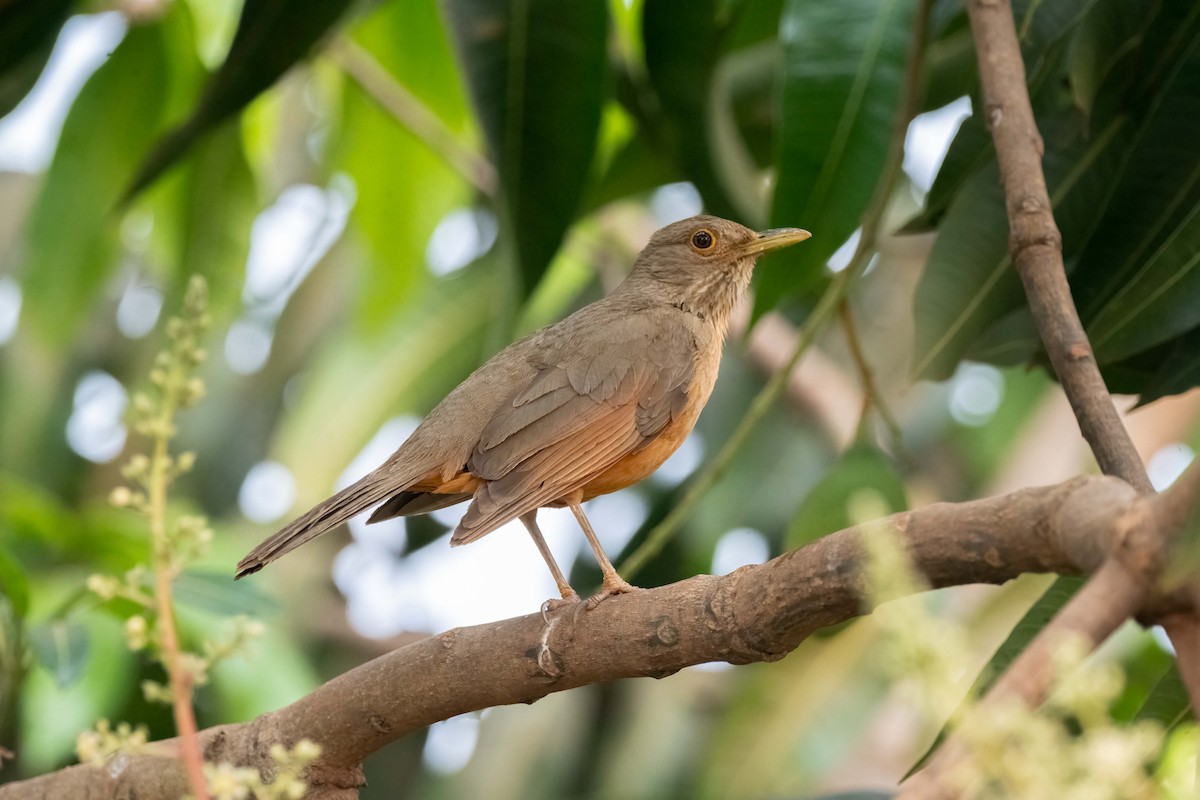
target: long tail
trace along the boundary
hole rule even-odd
[[[235,579],[256,572],[272,561],[330,529],[346,521],[398,491],[394,473],[390,474],[381,469],[375,471],[321,503],[261,543],[238,563]]]

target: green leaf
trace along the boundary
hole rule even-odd
[[[1025,649],[1033,639],[1075,594],[1084,583],[1084,577],[1058,577],[1026,613],[987,663],[968,693],[967,698],[978,698],[984,696],[1000,676],[1004,674],[1013,662]],[[923,768],[945,739],[948,729],[943,728],[928,749],[906,774],[905,779]]]
[[[147,212],[153,215],[152,244],[159,250],[157,260],[168,267],[177,289],[181,291],[190,275],[203,275],[208,282],[211,308],[216,319],[226,319],[240,309],[252,225],[260,206],[256,181],[246,157],[240,126],[231,120],[197,143],[184,159],[181,169],[174,171],[145,196]]]
[[[0,5],[0,117],[4,116],[22,100],[40,76],[54,46],[57,35],[68,16],[73,0],[13,0]]]
[[[29,328],[45,341],[59,346],[73,340],[96,295],[104,285],[115,263],[116,233],[110,214],[119,196],[120,186],[157,128],[167,89],[167,56],[161,26],[133,27],[105,64],[89,79],[68,114],[53,162],[29,220],[22,277]]]
[[[279,609],[278,603],[261,589],[261,585],[245,581],[232,581],[230,571],[193,568],[183,572],[176,581],[173,588],[175,598],[180,604],[211,613],[226,616],[245,614],[260,616],[276,613]]]
[[[1020,306],[1025,296],[1009,258],[1007,216],[995,159],[971,177],[947,210],[917,289],[915,300],[916,333],[913,375],[940,380],[948,378],[972,343],[989,326]],[[1065,256],[1070,257],[1094,224],[1095,198],[1110,184],[1126,139],[1124,121],[1118,119],[1084,145],[1048,150],[1043,163],[1056,217],[1063,236]],[[989,348],[1004,347],[1004,342],[990,341]]]
[[[448,0],[445,7],[475,108],[500,177],[502,223],[515,252],[526,294],[536,285],[557,250],[581,200],[596,143],[607,75],[606,35],[607,11],[604,0],[577,0],[567,3],[556,0]]]
[[[357,198],[350,225],[366,248],[366,267],[354,321],[370,334],[378,334],[431,277],[426,267],[426,247],[436,226],[447,213],[470,202],[469,188],[464,180],[421,140],[401,125],[356,85],[348,85],[344,92],[342,122],[333,148],[335,165],[353,177]],[[465,132],[469,123],[468,105],[457,75],[450,43],[432,2],[385,5],[355,28],[352,36],[399,83],[455,132]]]
[[[717,215],[734,218],[742,218],[717,170],[711,108],[713,79],[721,49],[723,30],[717,0],[646,0],[643,9],[642,24],[646,69],[664,116],[658,135],[700,193],[708,210]]]
[[[29,584],[28,577],[24,568],[5,547],[0,546],[0,593],[7,598],[18,620],[24,618],[28,611],[29,603]]]
[[[1172,661],[1167,671],[1153,688],[1146,700],[1135,716],[1135,721],[1156,721],[1169,731],[1192,715],[1191,702],[1176,663]]]
[[[821,279],[825,263],[858,227],[882,171],[903,85],[905,62],[911,39],[913,0],[844,0],[835,4],[794,0],[786,7],[780,29],[784,52],[776,187],[770,217],[771,225],[800,226],[813,231],[813,239],[802,248],[793,248],[763,261],[758,270],[760,283],[756,298],[756,314],[777,304],[780,299]]]
[[[225,61],[208,80],[201,97],[187,120],[160,139],[143,161],[135,177],[124,192],[126,198],[134,196],[155,180],[195,144],[198,139],[221,122],[238,112],[300,60],[304,58],[318,41],[327,34],[351,4],[351,0],[245,0],[237,30]]]
[[[808,493],[788,526],[785,549],[795,549],[824,535],[849,527],[855,523],[850,515],[848,506],[852,497],[861,491],[872,490],[878,493],[887,504],[887,514],[902,511],[908,507],[904,484],[892,460],[874,446],[859,441],[848,449],[840,459]]]
[[[81,624],[63,620],[54,620],[30,629],[29,639],[32,650],[36,658],[51,674],[60,688],[66,688],[75,683],[84,673],[90,649],[88,632]]]
[[[1079,288],[1079,307],[1098,359],[1102,364],[1127,357],[1200,326],[1200,149],[1195,147],[1200,135],[1200,38],[1198,34],[1155,100],[1153,110],[1140,129],[1132,154],[1073,276]]]
[[[1140,406],[1146,404],[1167,395],[1181,393],[1194,386],[1200,385],[1200,326],[1177,338],[1172,344],[1170,353],[1154,373],[1141,384]]]

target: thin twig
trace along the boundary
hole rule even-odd
[[[1004,191],[1010,230],[1009,252],[1024,286],[1030,310],[1053,367],[1073,408],[1083,436],[1090,446],[1103,473],[1124,479],[1142,493],[1154,492],[1143,465],[1108,392],[1072,298],[1063,263],[1061,235],[1056,225],[1041,163],[1044,148],[1031,107],[1023,61],[1016,32],[1010,0],[972,0],[966,4],[977,51],[985,119],[993,137]]]
[[[914,21],[913,39],[907,63],[904,87],[881,175],[863,218],[858,245],[847,267],[836,275],[802,328],[794,351],[782,369],[776,373],[755,398],[738,426],[719,452],[689,485],[683,496],[666,517],[652,529],[639,547],[621,565],[619,570],[628,580],[645,566],[662,548],[727,469],[753,430],[774,404],[786,387],[791,373],[874,255],[877,237],[897,179],[901,172],[905,137],[919,100],[921,72],[928,35],[928,22],[932,0],[921,0]]]
[[[868,423],[870,408],[874,408],[886,426],[895,445],[900,447],[902,440],[902,434],[899,424],[875,381],[874,375],[860,341],[850,305],[848,300],[843,300],[839,307],[839,315],[849,350],[860,376],[864,397],[859,427],[860,433]]]
[[[174,576],[173,557],[166,526],[166,498],[170,467],[169,444],[175,407],[174,393],[167,391],[164,396],[154,437],[155,441],[147,486],[155,578],[155,594],[161,650],[170,686],[174,718],[179,740],[180,755],[184,763],[190,789],[196,800],[208,800],[207,782],[203,772],[203,760],[192,702],[195,677],[182,665],[172,597],[172,581]]]
[[[402,85],[366,50],[349,38],[341,37],[333,42],[326,51],[337,65],[404,127],[474,186],[484,194],[493,195],[497,191],[498,180],[495,168],[487,159],[461,142],[456,134],[430,109]]]

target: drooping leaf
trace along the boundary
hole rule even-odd
[[[4,116],[20,102],[36,82],[51,53],[57,34],[68,16],[73,0],[13,0],[0,5],[0,117]]]
[[[786,6],[781,27],[784,59],[781,96],[778,175],[770,217],[771,225],[803,227],[813,232],[813,239],[802,248],[792,248],[763,261],[758,270],[760,284],[756,297],[756,313],[772,307],[783,297],[821,279],[823,265],[857,228],[880,177],[902,89],[905,61],[911,40],[912,0],[847,0],[837,3],[814,3],[795,0]]]
[[[604,0],[580,0],[568,4],[554,0],[448,0],[444,5],[478,118],[500,177],[502,229],[508,234],[520,268],[524,290],[527,294],[537,283],[560,244],[581,199],[593,155],[605,91],[607,11]]]
[[[132,197],[154,181],[204,135],[219,123],[238,112],[300,60],[306,57],[315,44],[331,30],[350,4],[352,0],[245,0],[237,30],[225,61],[210,77],[199,100],[187,120],[163,137],[146,156],[132,181],[127,184],[124,197]]]
[[[89,639],[87,629],[79,623],[63,620],[52,620],[44,624],[32,627],[29,632],[30,645],[36,658],[52,675],[60,688],[70,687],[82,676],[86,667],[89,653]]]
[[[162,26],[133,27],[108,60],[86,83],[64,123],[59,145],[27,227],[27,253],[22,274],[29,327],[45,341],[60,344],[71,340],[114,266],[116,232],[110,216],[124,181],[159,125],[161,109],[166,93],[167,61]]]

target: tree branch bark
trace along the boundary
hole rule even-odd
[[[864,614],[859,531],[851,527],[767,562],[720,577],[699,576],[668,586],[616,597],[575,619],[571,609],[552,615],[548,624],[537,614],[448,632],[408,645],[339,676],[296,703],[247,723],[210,728],[200,733],[206,760],[270,769],[269,746],[308,737],[322,745],[322,756],[308,772],[315,800],[347,800],[356,796],[364,758],[390,742],[439,720],[494,705],[533,702],[547,694],[597,682],[636,677],[665,677],[687,666],[716,660],[738,664],[781,659],[817,629]],[[891,516],[884,521],[906,541],[914,562],[934,588],[969,583],[1001,583],[1026,572],[1084,573],[1109,570],[1114,554],[1141,547],[1142,536],[1169,539],[1158,527],[1175,525],[1181,517],[1172,510],[1192,503],[1200,480],[1183,480],[1164,496],[1139,496],[1129,485],[1110,477],[1093,477],[962,504],[938,504]],[[80,766],[0,788],[0,800],[52,797],[175,799],[186,788],[177,761],[134,755],[119,770]]]

